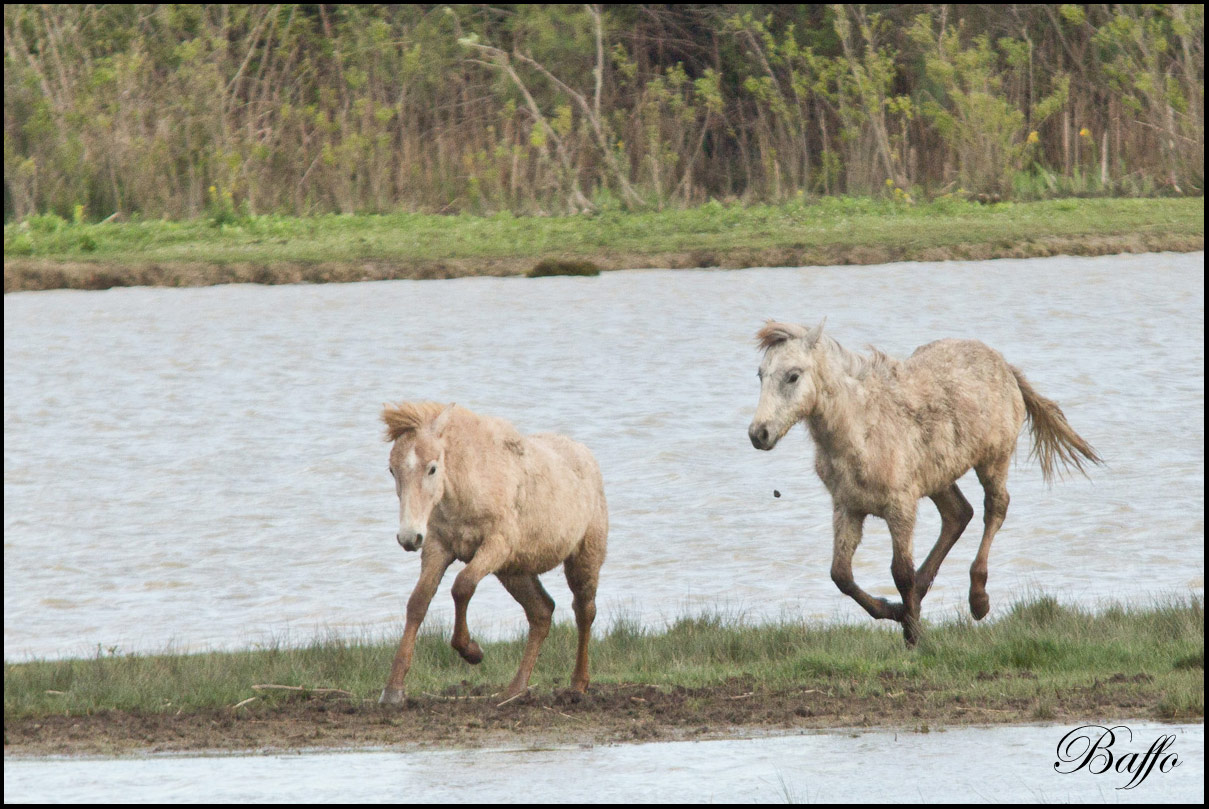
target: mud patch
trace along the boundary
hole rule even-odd
[[[1002,697],[979,702],[908,679],[890,678],[881,694],[860,696],[855,682],[823,681],[812,687],[771,690],[740,677],[710,688],[658,687],[646,684],[594,684],[586,695],[565,691],[531,693],[503,705],[480,688],[454,687],[439,695],[414,695],[402,706],[380,706],[374,701],[335,696],[289,696],[270,706],[261,700],[218,710],[172,714],[102,711],[86,716],[58,716],[5,720],[5,755],[108,755],[195,751],[255,751],[318,748],[382,747],[414,749],[597,744],[716,738],[792,730],[850,727],[897,727],[922,732],[942,726],[1036,722],[1041,699],[1048,721],[1144,718],[1159,718],[1156,704],[1138,694],[1133,678],[1121,677],[1052,695]]]

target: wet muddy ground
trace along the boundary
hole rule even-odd
[[[882,696],[855,696],[845,682],[820,682],[817,687],[768,690],[741,678],[710,688],[662,688],[641,684],[594,684],[586,696],[567,691],[533,692],[506,704],[479,688],[453,687],[444,695],[416,694],[403,706],[383,706],[334,694],[289,696],[270,706],[258,699],[241,706],[187,714],[102,711],[90,716],[61,716],[5,720],[5,755],[105,755],[136,753],[374,747],[414,749],[597,744],[719,738],[803,729],[889,727],[925,732],[939,727],[1074,720],[1159,718],[1158,696],[1145,690],[1148,675],[1118,676],[1058,694],[996,698],[976,704],[957,694],[887,679]],[[1033,678],[1026,672],[1010,677]]]

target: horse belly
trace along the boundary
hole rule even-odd
[[[562,507],[532,508],[525,513],[520,521],[518,542],[514,542],[508,565],[527,572],[544,572],[553,568],[575,553],[589,528],[592,512],[588,502],[566,502]]]
[[[573,547],[564,553],[561,549],[555,550],[531,547],[516,548],[508,560],[499,568],[498,572],[505,575],[524,574],[539,574],[547,572],[553,569],[563,562],[574,551]]]
[[[872,514],[881,514],[889,500],[890,487],[876,473],[871,465],[860,462],[850,462],[846,459],[829,459],[819,453],[816,457],[816,472],[830,493],[835,504],[847,510]]]
[[[972,466],[966,459],[953,454],[939,455],[909,451],[895,446],[862,458],[825,458],[816,455],[816,470],[835,502],[848,510],[882,516],[887,508],[900,506],[906,500],[913,500],[944,490]]]

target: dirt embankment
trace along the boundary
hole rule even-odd
[[[4,261],[4,292],[55,289],[101,289],[125,286],[160,286],[183,287],[235,283],[282,284],[522,275],[531,271],[542,256],[411,260],[405,257],[332,262],[232,262],[62,261],[20,257]],[[1019,240],[922,247],[906,244],[889,246],[873,245],[796,246],[640,253],[603,250],[595,254],[566,257],[591,262],[603,270],[651,267],[672,269],[710,267],[733,269],[752,267],[861,265],[906,261],[979,260],[999,258],[1028,258],[1061,255],[1096,255],[1165,251],[1186,252],[1204,250],[1203,234],[1194,236],[1153,233],[1074,237],[1043,237]]]
[[[1152,701],[1140,696],[1138,677],[1119,676],[1054,696],[1002,697],[989,704],[972,704],[961,696],[886,677],[882,696],[856,697],[843,682],[819,683],[817,687],[770,691],[739,678],[709,689],[659,688],[648,685],[594,685],[585,697],[571,692],[532,693],[506,704],[478,689],[452,688],[447,695],[416,695],[404,706],[380,706],[339,696],[301,694],[269,706],[258,700],[236,707],[193,713],[136,714],[106,710],[89,716],[5,719],[5,755],[117,754],[211,750],[279,750],[313,748],[390,747],[410,749],[561,745],[713,738],[808,729],[855,727],[895,727],[922,732],[949,725],[1043,722],[1072,723],[1099,719],[1158,718]],[[1025,672],[1011,678],[1036,679]]]

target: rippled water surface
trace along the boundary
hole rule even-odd
[[[1114,768],[1106,770],[1103,756],[1080,770],[1081,752],[1054,770],[1058,743],[1071,727],[964,728],[938,732],[833,732],[771,738],[536,750],[476,750],[406,753],[387,752],[103,760],[5,760],[5,802],[386,803],[860,803],[1204,803],[1204,727],[1136,724],[1117,732],[1110,747]],[[1121,758],[1135,752],[1139,759],[1164,735],[1172,738],[1162,757],[1146,767],[1150,772],[1130,789],[1131,772],[1114,770]]]
[[[4,509],[5,659],[86,654],[100,645],[125,651],[240,646],[273,638],[308,640],[318,628],[377,633],[395,628],[420,564],[395,543],[397,508],[378,416],[382,402],[412,398],[448,401],[513,420],[522,431],[563,431],[591,447],[601,462],[611,511],[610,550],[599,588],[602,620],[625,614],[655,625],[675,615],[718,607],[755,616],[869,619],[829,581],[831,505],[812,469],[813,448],[800,427],[769,454],[752,450],[745,432],[759,395],[753,334],[766,317],[813,323],[826,316],[828,333],[853,350],[871,344],[900,357],[936,337],[975,337],[1002,351],[1104,456],[1108,466],[1047,488],[1023,441],[1010,479],[1011,509],[990,558],[992,613],[1030,591],[1043,590],[1079,603],[1204,591],[1204,310],[1203,253],[738,271],[630,271],[589,278],[503,279],[21,293],[4,295]],[[944,564],[923,610],[926,618],[962,611],[979,531],[978,517]],[[524,615],[496,581],[487,581],[471,605],[471,628],[482,634],[511,633]],[[893,595],[885,523],[871,521],[856,560],[856,579],[875,594]],[[922,560],[940,525],[927,500],[921,505],[915,553]],[[557,570],[544,577],[562,620],[570,620],[569,591]],[[449,622],[448,574],[429,618]],[[983,496],[972,473],[960,484],[979,514]]]

